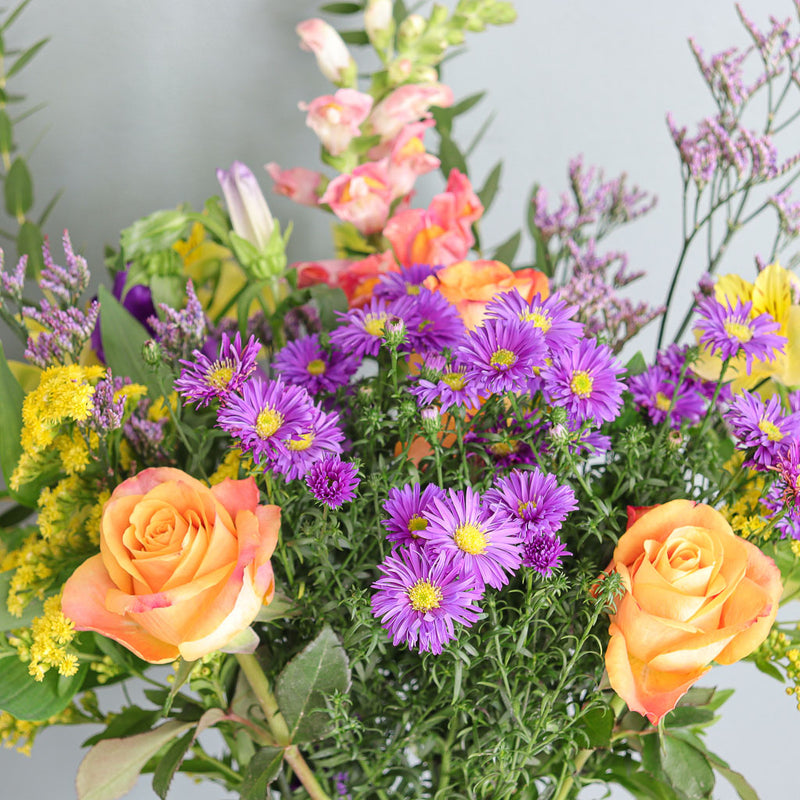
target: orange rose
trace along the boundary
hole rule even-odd
[[[85,561],[64,584],[62,612],[75,622],[77,630],[93,630],[120,643],[148,662],[165,664],[180,657],[193,661],[223,647],[251,624],[263,604],[270,602],[275,591],[270,557],[276,545],[280,523],[280,507],[260,504],[255,480],[225,480],[210,489],[177,468],[150,468],[117,486],[104,508],[100,525],[100,554]]]
[[[618,571],[627,590],[610,619],[610,639],[605,658],[610,684],[631,709],[647,716],[654,725],[670,710],[693,683],[709,670],[712,661],[728,665],[751,653],[766,638],[775,619],[782,590],[780,572],[773,561],[752,544],[735,535],[724,517],[712,507],[685,500],[675,500],[634,515],[635,520],[619,541],[607,571]]]
[[[548,278],[541,272],[530,268],[514,271],[501,262],[488,260],[462,261],[445,267],[426,280],[425,284],[428,288],[437,290],[452,304],[456,306],[466,326],[470,329],[476,328],[484,317],[486,305],[497,295],[516,288],[527,302],[532,301],[537,293],[544,299],[549,296]]]

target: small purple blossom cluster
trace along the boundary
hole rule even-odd
[[[195,292],[193,284],[190,279],[186,285],[186,305],[182,310],[175,309],[163,303],[158,304],[164,316],[163,321],[154,315],[148,318],[147,323],[155,332],[156,340],[161,346],[168,357],[175,360],[185,359],[196,348],[201,347],[206,338],[207,324],[202,306]]]
[[[471,488],[447,491],[431,483],[422,489],[418,483],[391,489],[383,506],[389,517],[382,521],[394,551],[379,566],[382,576],[373,585],[372,609],[396,645],[403,643],[422,652],[440,653],[446,643],[456,637],[456,623],[468,627],[477,620],[486,585],[500,590],[522,564],[548,577],[558,568],[562,557],[569,554],[557,533],[568,514],[577,507],[571,488],[557,485],[555,477],[537,470],[529,471],[516,470],[498,481],[483,497]]]

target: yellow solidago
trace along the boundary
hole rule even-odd
[[[91,459],[90,453],[96,451],[99,445],[99,435],[93,431],[89,432],[88,441],[79,429],[75,428],[72,432],[59,435],[54,441],[54,446],[58,451],[62,466],[67,475],[73,475],[83,472],[90,463]]]
[[[19,752],[25,755],[30,755],[34,739],[39,732],[50,725],[62,724],[71,724],[89,721],[87,717],[80,713],[74,705],[70,705],[60,713],[46,720],[34,721],[18,720],[7,712],[0,712],[0,743],[7,748],[14,748]]]
[[[800,383],[800,305],[793,303],[793,295],[800,287],[797,277],[776,262],[769,265],[757,275],[753,284],[734,274],[720,277],[715,286],[715,295],[718,302],[734,305],[738,299],[743,303],[752,302],[751,318],[767,312],[779,325],[778,333],[788,339],[784,354],[778,354],[773,361],[753,360],[751,374],[747,374],[744,356],[734,359],[728,367],[726,378],[733,379],[732,388],[734,392],[753,388],[769,378],[785,386],[792,386]],[[720,376],[721,360],[705,351],[693,368],[700,376],[708,380],[715,380]],[[772,393],[767,383],[766,394]]]
[[[209,485],[214,485],[227,478],[237,480],[240,475],[240,466],[246,473],[252,466],[252,460],[250,457],[244,458],[242,451],[237,448],[233,448],[226,453],[222,461],[217,469],[208,479]]]
[[[50,668],[56,668],[61,676],[73,676],[78,671],[78,659],[76,654],[68,651],[68,646],[76,635],[73,622],[64,616],[61,610],[61,594],[48,598],[44,603],[44,614],[34,619],[31,624],[32,641],[27,648],[27,654],[29,658],[28,671],[37,681],[41,681]]]
[[[173,413],[177,411],[178,399],[177,393],[173,391],[167,400],[162,396],[156,399],[149,408],[147,413],[149,421],[157,422],[170,416],[169,408],[171,408]],[[169,407],[167,405],[168,401]]]

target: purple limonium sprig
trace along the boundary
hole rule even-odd
[[[97,432],[103,434],[122,427],[126,398],[122,396],[115,400],[116,389],[121,383],[112,377],[109,372],[106,377],[97,382],[92,398],[92,411],[87,419],[88,427]]]
[[[383,298],[391,302],[407,296],[419,296],[424,288],[423,284],[426,278],[436,273],[436,268],[426,264],[415,264],[409,267],[401,267],[399,271],[388,272],[381,276],[373,291],[374,296]]]
[[[320,343],[318,333],[290,342],[275,354],[272,363],[273,368],[289,383],[304,387],[312,396],[325,392],[334,392],[340,387],[345,386],[358,367],[358,360],[347,357],[336,349],[329,355]]]
[[[86,260],[81,256],[74,253],[68,232],[65,230],[62,238],[62,242],[67,264],[65,268],[54,263],[46,236],[42,250],[44,266],[38,283],[43,290],[52,294],[59,306],[63,308],[79,304],[81,298],[89,283],[90,275]]]
[[[575,348],[563,352],[554,358],[553,363],[543,368],[541,372],[545,394],[551,404],[565,408],[571,425],[577,427],[591,420],[597,425],[611,421],[617,417],[622,405],[622,393],[624,386],[620,378],[624,370],[620,363],[614,358],[609,347],[587,338],[580,341]]]
[[[458,565],[444,553],[434,559],[420,548],[398,548],[377,567],[383,575],[371,585],[375,591],[371,602],[372,612],[386,630],[395,646],[404,643],[411,649],[440,654],[445,644],[456,637],[456,623],[469,628],[478,619],[481,609],[477,604],[480,597],[473,575],[461,573]]]
[[[775,333],[779,328],[779,324],[768,312],[751,317],[752,303],[739,300],[732,306],[728,300],[724,305],[712,297],[697,306],[697,322],[694,329],[700,332],[700,343],[707,346],[713,355],[719,355],[724,361],[742,354],[746,360],[747,374],[751,372],[753,359],[771,361],[783,350],[787,341],[785,337]]]
[[[302,436],[311,421],[312,405],[309,395],[300,387],[287,385],[280,379],[266,381],[256,376],[244,384],[239,391],[230,395],[225,405],[220,407],[218,414],[218,426],[239,440],[243,451],[252,453],[255,462],[266,467],[270,467],[276,455],[287,453],[286,441]]]
[[[330,335],[330,342],[343,352],[359,358],[378,355],[383,338],[385,326],[391,315],[388,310],[389,305],[385,299],[373,297],[365,308],[353,309],[343,314],[337,311],[341,323]]]
[[[0,296],[9,299],[16,304],[21,303],[28,257],[25,255],[21,256],[17,263],[13,273],[6,273],[3,268],[4,264],[4,253],[0,248]]]
[[[432,555],[446,554],[464,575],[473,574],[481,592],[486,583],[497,589],[506,584],[521,563],[521,541],[518,523],[500,515],[495,515],[483,504],[480,494],[468,487],[465,491],[449,490],[446,498],[434,499],[429,514],[429,523],[426,529],[420,533]]]
[[[251,336],[246,345],[242,345],[241,334],[237,332],[232,342],[227,333],[223,333],[217,357],[212,360],[199,350],[195,350],[192,355],[194,360],[181,360],[182,369],[180,377],[175,381],[175,390],[188,402],[196,402],[200,408],[206,406],[213,400],[224,402],[233,392],[237,392],[256,369],[256,360],[262,344]]]
[[[358,469],[354,464],[342,461],[338,455],[331,455],[314,462],[305,478],[306,484],[314,497],[319,501],[331,508],[337,508],[345,502],[349,502],[354,499],[360,480],[357,475]]]
[[[387,531],[386,538],[396,547],[403,545],[422,545],[424,541],[418,532],[428,529],[428,515],[435,499],[443,499],[445,495],[444,490],[433,484],[429,484],[423,489],[416,483],[391,488],[383,507],[389,517],[381,521]]]
[[[399,317],[405,322],[408,335],[408,349],[417,352],[440,352],[446,348],[453,349],[463,341],[466,330],[464,323],[455,306],[448,302],[444,296],[422,287],[417,294],[403,297],[393,302],[390,307],[391,313]]]
[[[467,380],[474,383],[481,391],[491,394],[500,394],[507,391],[525,391],[529,380],[535,375],[534,370],[543,366],[547,357],[547,350],[543,334],[538,330],[534,334],[518,320],[512,321],[488,319],[482,325],[472,331],[457,351],[458,362],[466,367]]]
[[[159,303],[159,308],[164,315],[164,321],[153,315],[147,321],[155,332],[155,337],[168,356],[174,360],[187,359],[192,351],[202,347],[206,334],[206,321],[202,306],[196,295],[192,281],[188,280],[186,286],[186,305],[182,310],[175,309],[163,303]]]
[[[694,381],[685,379],[679,382],[681,372],[677,374],[656,363],[640,375],[632,376],[628,381],[628,387],[637,406],[646,412],[651,422],[655,425],[662,423],[669,416],[669,426],[678,430],[683,422],[696,423],[701,419],[706,407],[706,399],[697,389]]]
[[[762,470],[770,468],[776,464],[778,456],[786,453],[791,442],[800,440],[800,411],[784,416],[779,395],[774,395],[765,403],[758,395],[743,391],[734,397],[728,410],[724,415],[738,441],[738,448],[747,451],[746,465]]]
[[[577,306],[570,306],[556,296],[551,296],[543,300],[538,293],[530,303],[515,289],[503,293],[489,303],[486,308],[486,317],[511,321],[520,321],[524,325],[540,330],[544,337],[546,346],[550,352],[557,352],[572,347],[582,335],[583,325],[571,319],[578,311]]]
[[[531,540],[523,545],[523,553],[522,566],[534,569],[544,577],[551,577],[554,571],[561,567],[561,559],[565,556],[572,555],[556,533],[541,533],[533,536]]]
[[[494,487],[485,494],[484,501],[487,506],[494,509],[498,514],[507,517],[519,526],[523,541],[530,542],[536,536],[544,533],[551,534],[558,532],[569,513],[578,507],[574,492],[569,486],[559,485],[555,476],[535,468],[531,470],[513,470],[508,476],[500,478],[496,481]]]
[[[277,453],[272,463],[273,471],[284,475],[287,482],[307,475],[316,462],[330,455],[339,455],[342,451],[341,443],[344,439],[344,434],[341,429],[339,415],[334,411],[326,412],[316,405],[312,405],[310,423],[300,436],[288,439],[284,442],[286,450]]]

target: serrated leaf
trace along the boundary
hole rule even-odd
[[[6,80],[12,77],[23,69],[49,40],[49,37],[45,37],[24,51],[14,62],[8,70],[6,74]]]
[[[286,665],[276,681],[276,693],[279,707],[289,728],[291,740],[296,743],[311,741],[323,737],[329,729],[329,717],[325,709],[325,699],[335,691],[346,692],[350,685],[350,672],[348,658],[339,640],[330,627],[325,626],[315,639]]]
[[[130,737],[119,739],[107,739],[94,746],[84,758],[79,767],[76,780],[78,800],[116,800],[122,797],[133,788],[142,769],[148,761],[158,753],[163,746],[193,726],[191,723],[168,722],[156,729]]]
[[[507,240],[500,245],[495,251],[492,257],[493,260],[499,261],[510,266],[518,250],[521,240],[521,231],[517,231]]]
[[[343,41],[348,44],[363,45],[369,44],[369,38],[367,34],[364,30],[354,30],[350,31],[340,31],[340,35]]]
[[[264,747],[257,751],[248,763],[240,790],[241,800],[265,800],[269,784],[273,781],[279,772],[284,755],[284,749],[277,747]]]
[[[82,747],[90,747],[106,739],[115,739],[128,737],[151,730],[153,726],[160,718],[160,710],[147,710],[134,706],[125,707],[120,713],[114,715],[105,729],[84,741]]]
[[[731,785],[742,800],[759,800],[758,794],[752,786],[742,774],[730,768],[728,764],[714,754],[709,753],[708,758],[718,773],[724,777]]]
[[[661,761],[663,770],[673,787],[689,800],[703,800],[709,796],[714,787],[715,780],[713,770],[706,755],[683,739],[672,735],[665,735],[662,739],[662,745],[663,751]]]
[[[485,212],[489,209],[499,188],[500,179],[502,172],[503,163],[501,159],[493,168],[489,174],[483,186],[477,193]]]
[[[159,760],[154,772],[152,783],[153,790],[161,799],[165,800],[173,778],[185,756],[194,741],[195,732],[190,730],[170,745],[166,752]]]
[[[33,204],[33,188],[32,179],[27,164],[21,157],[17,157],[12,163],[6,176],[4,186],[5,207],[8,214],[18,219],[22,217],[29,211]]]
[[[452,169],[456,169],[465,175],[468,175],[468,170],[465,158],[453,140],[447,135],[442,133],[438,156],[440,160],[440,169],[445,178],[448,178]]]
[[[37,681],[28,673],[28,665],[20,661],[15,652],[0,653],[0,709],[21,720],[34,721],[45,720],[54,715],[59,713],[69,704],[76,693],[81,687],[88,668],[88,664],[81,665],[75,675],[71,677],[60,676],[56,669],[50,669],[44,676],[43,681]]]

